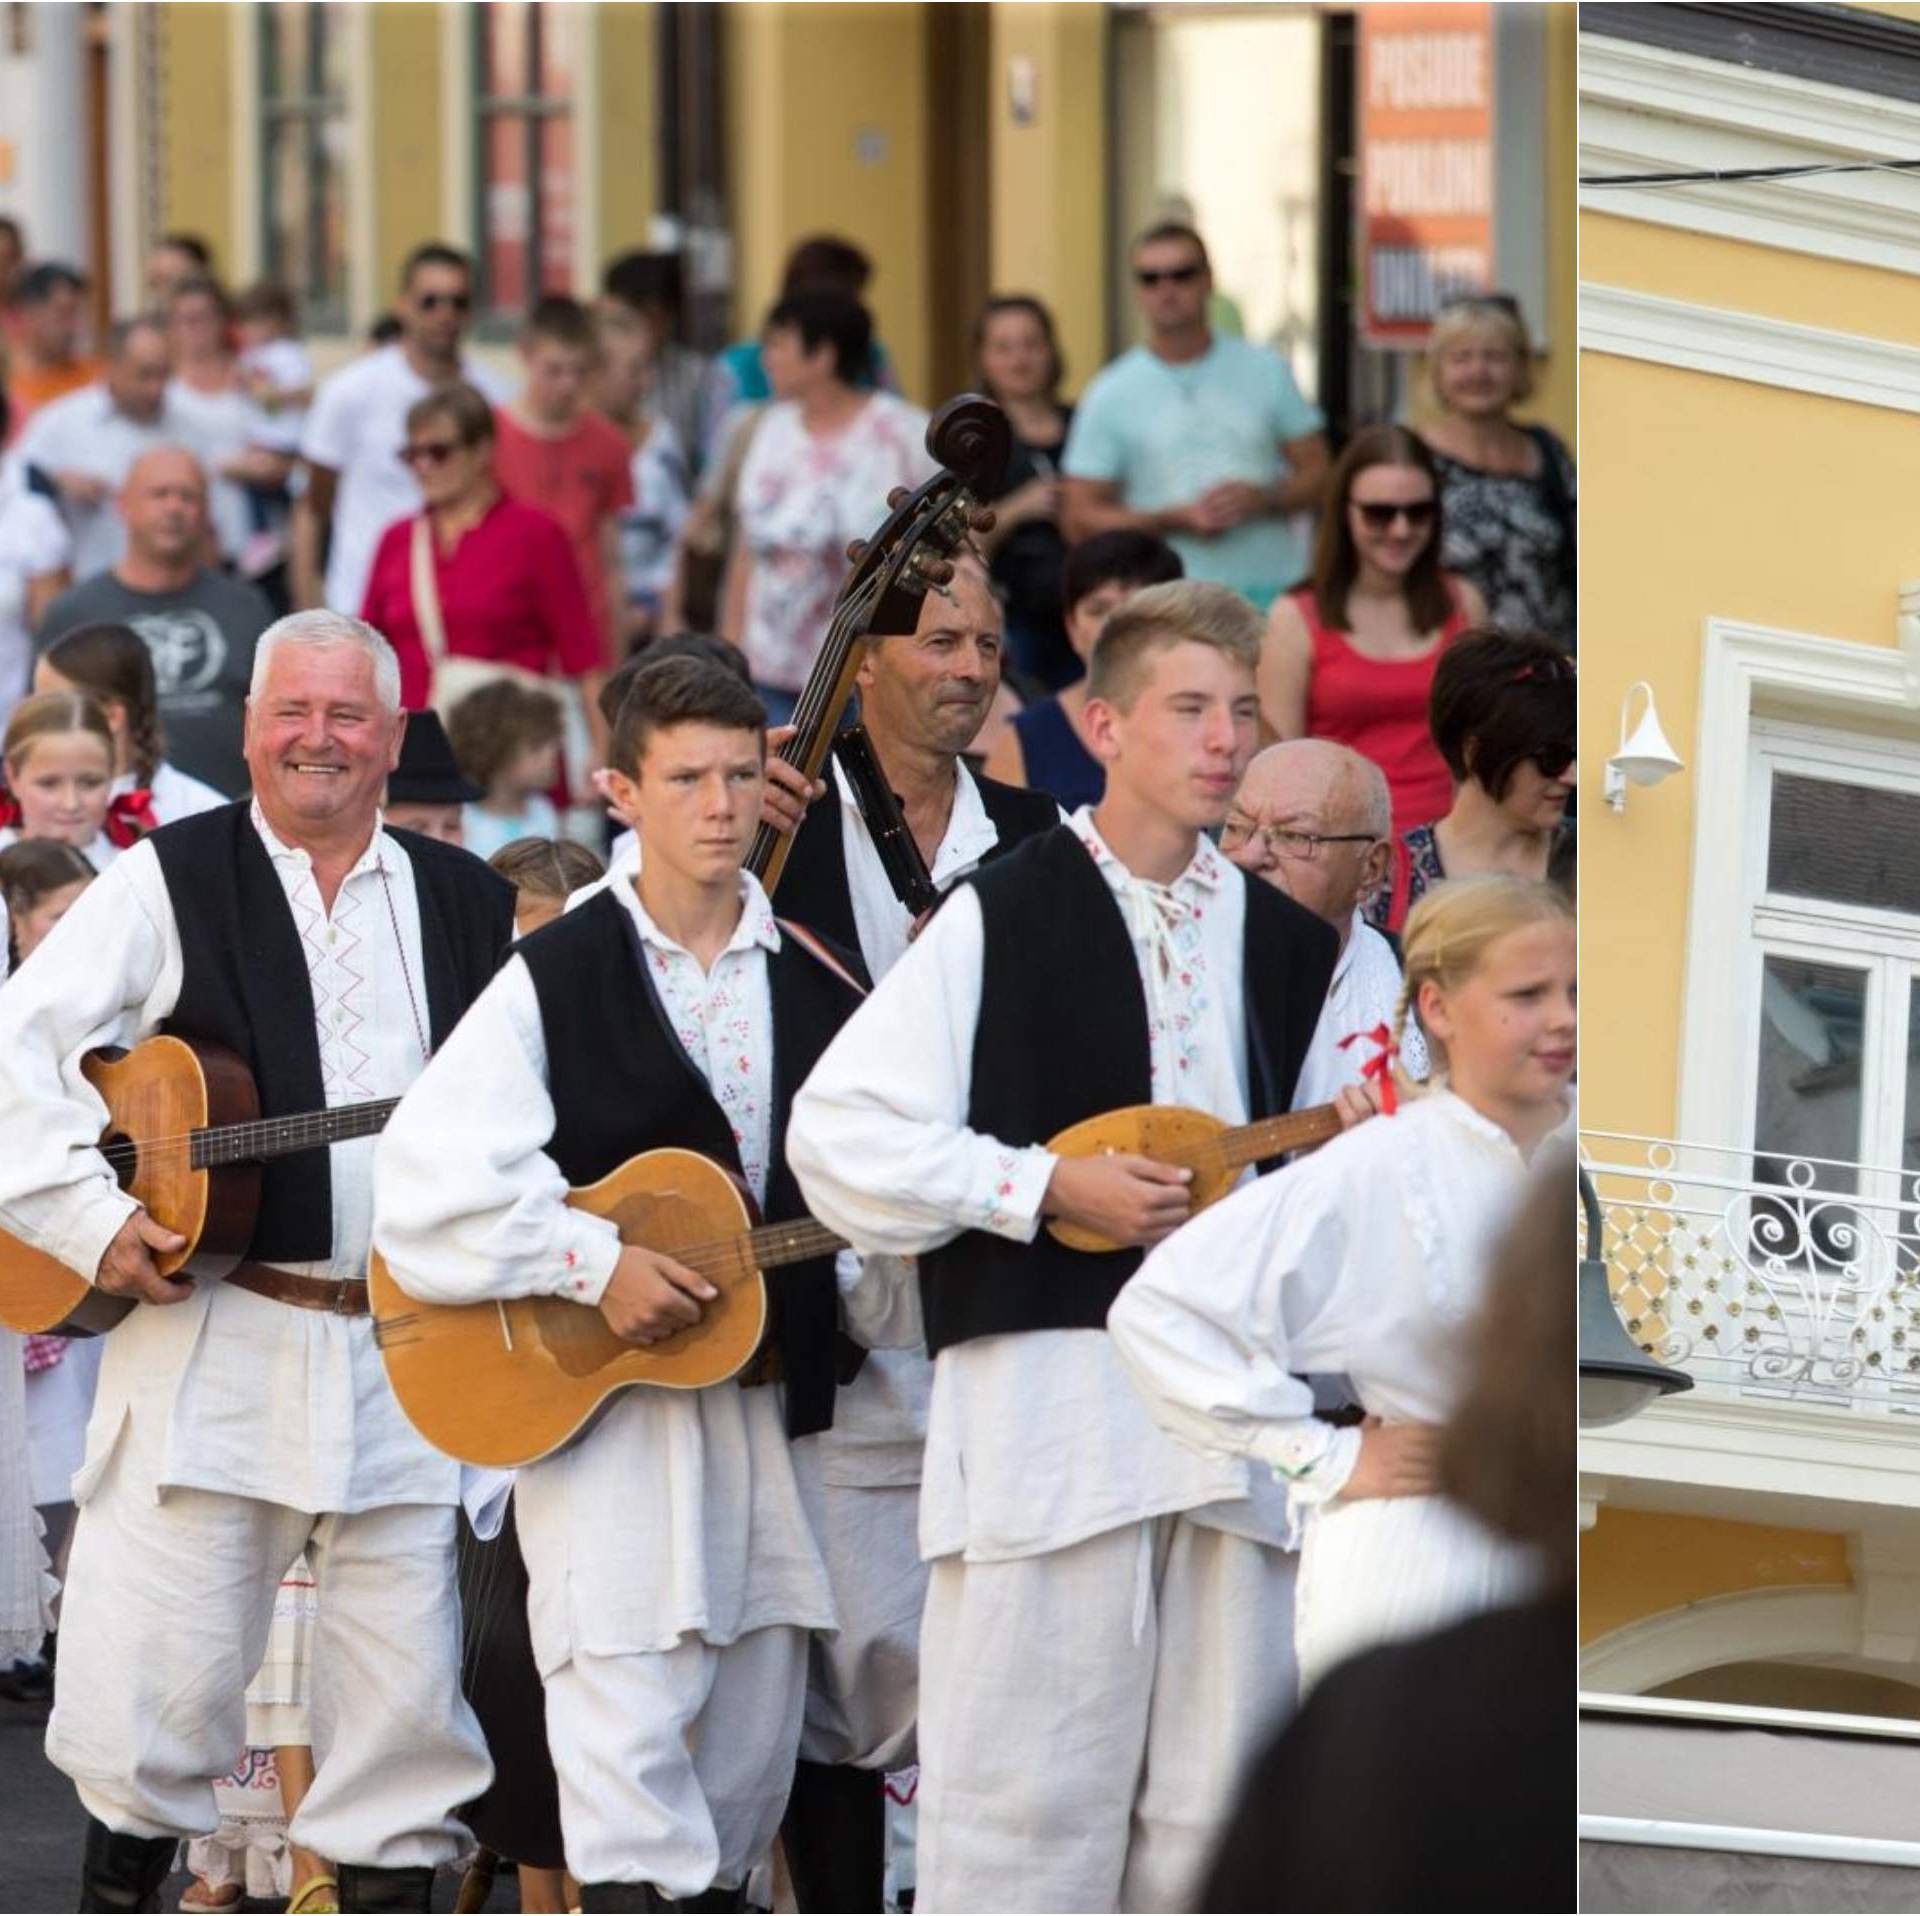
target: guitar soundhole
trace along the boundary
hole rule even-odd
[[[138,1170],[138,1146],[125,1132],[109,1131],[101,1141],[101,1149],[106,1155],[122,1189],[130,1189]]]

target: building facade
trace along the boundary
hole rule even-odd
[[[1582,1682],[1589,1692],[1862,1719],[1920,1719],[1920,528],[1910,504],[1920,483],[1920,177],[1874,165],[1920,155],[1920,8],[1608,6],[1582,8],[1580,154],[1583,741],[1590,797],[1650,693],[1685,770],[1589,810],[1582,835],[1583,1147],[1604,1203],[1609,1271],[1628,1328],[1697,1383],[1625,1425],[1583,1435]]]
[[[931,402],[970,383],[972,318],[989,290],[1033,292],[1056,312],[1072,390],[1133,336],[1124,238],[1154,216],[1188,213],[1211,237],[1220,284],[1249,335],[1277,343],[1334,416],[1392,408],[1418,383],[1406,353],[1371,353],[1356,337],[1353,266],[1356,13],[1312,4],[1165,7],[1049,4],[730,5],[414,4],[107,4],[14,7],[0,62],[0,210],[24,216],[35,251],[93,263],[103,317],[137,306],[144,248],[170,228],[204,234],[230,283],[277,277],[299,291],[311,329],[343,355],[390,301],[406,250],[429,235],[472,247],[481,264],[482,334],[502,343],[537,290],[591,291],[608,256],[638,246],[684,253],[696,333],[709,345],[757,327],[793,239],[822,229],[846,234],[873,256],[875,318],[909,396]],[[1535,412],[1573,435],[1572,8],[1498,7],[1504,119],[1500,266],[1541,291],[1533,321],[1546,357]]]

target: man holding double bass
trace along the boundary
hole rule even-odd
[[[512,938],[512,889],[468,853],[383,827],[378,806],[406,726],[392,648],[364,621],[317,610],[286,618],[261,635],[246,712],[245,745],[254,799],[170,825],[129,850],[88,890],[0,1000],[0,1217],[31,1245],[136,1307],[109,1335],[82,1469],[48,1754],[75,1782],[89,1816],[80,1909],[154,1910],[181,1838],[216,1828],[213,1787],[244,1743],[244,1692],[264,1652],[278,1580],[304,1551],[320,1588],[313,1658],[315,1779],[289,1831],[293,1842],[336,1861],[343,1910],[427,1910],[433,1869],[464,1846],[454,1808],[484,1790],[492,1767],[459,1685],[459,1613],[452,1599],[458,1467],[415,1435],[390,1392],[367,1312],[365,1277],[372,1221],[371,1132],[482,989]],[[301,1139],[348,1138],[266,1161],[244,1261],[217,1281],[177,1281],[157,1268],[183,1244],[124,1192],[97,1145],[108,1113],[80,1069],[87,1054],[162,1032],[225,1049],[250,1072],[261,1113]]]

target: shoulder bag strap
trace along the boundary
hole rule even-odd
[[[413,612],[429,662],[436,668],[447,652],[446,636],[436,577],[430,514],[424,511],[413,522],[410,555],[410,593]]]

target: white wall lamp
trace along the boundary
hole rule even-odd
[[[1674,750],[1659,723],[1651,685],[1642,680],[1629,687],[1622,704],[1619,750],[1606,761],[1603,788],[1604,801],[1617,813],[1625,810],[1627,785],[1651,786],[1684,768],[1684,762]],[[1638,724],[1629,729],[1629,717],[1635,692],[1645,692],[1645,707]]]

